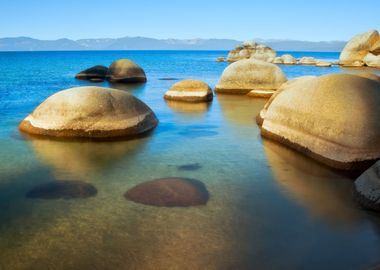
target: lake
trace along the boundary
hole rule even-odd
[[[367,269],[380,263],[380,215],[360,209],[353,200],[351,194],[353,178],[324,166],[304,156],[271,141],[262,139],[254,119],[266,101],[243,96],[217,95],[211,104],[181,104],[164,101],[163,94],[176,81],[164,80],[159,78],[200,79],[214,87],[227,63],[215,63],[215,57],[228,55],[226,51],[86,51],[78,52],[0,52],[0,269],[240,269]],[[26,138],[18,132],[17,124],[42,101],[59,90],[83,85],[93,85],[118,88],[131,93],[146,103],[156,114],[160,123],[150,136],[134,140],[109,142],[65,141]],[[206,206],[169,208],[142,205],[126,200],[123,194],[138,183],[162,177],[186,177],[201,180],[211,194]],[[130,58],[144,68],[149,82],[139,86],[79,81],[74,79],[75,73],[94,65],[108,65],[118,58]],[[25,194],[36,186],[56,179],[61,180],[77,180],[90,183],[97,188],[97,195],[86,199],[60,200],[44,200],[27,198]],[[343,72],[361,72],[357,69],[325,68],[310,66],[280,66],[289,79],[304,75],[318,75]],[[291,52],[294,56],[313,56],[320,59],[335,60],[339,58],[339,53]]]

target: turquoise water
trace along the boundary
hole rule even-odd
[[[366,269],[380,262],[380,217],[376,214],[359,209],[351,197],[352,179],[272,142],[261,139],[254,118],[266,101],[242,96],[217,95],[209,106],[204,104],[192,105],[163,101],[163,94],[174,81],[158,80],[165,77],[202,79],[214,87],[226,64],[213,61],[227,52],[209,51],[205,52],[161,51],[135,52],[112,51],[108,52],[26,52],[0,53],[0,247],[0,269]],[[83,85],[94,85],[119,88],[132,93],[151,107],[161,122],[151,136],[137,140],[110,142],[68,142],[25,138],[18,133],[17,125],[31,110],[47,97],[62,89]],[[145,181],[164,177],[187,177],[201,180],[207,187],[211,198],[206,206],[183,208],[162,208],[137,204],[126,200],[123,195],[127,189]],[[147,73],[148,83],[137,87],[101,83],[97,84],[75,80],[74,75],[79,71],[96,64],[108,65],[117,58],[130,58],[140,64]],[[26,198],[25,194],[35,186],[54,180],[78,180],[90,183],[98,189],[96,196],[85,199],[63,200],[42,200]],[[323,68],[308,66],[281,66],[289,78],[305,75],[317,75],[341,72],[360,72],[360,70],[343,70],[339,67]],[[338,53],[291,53],[296,56],[313,56],[323,59],[338,59]],[[183,165],[195,165],[193,170],[183,170]]]

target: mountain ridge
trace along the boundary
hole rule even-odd
[[[243,42],[232,39],[218,39],[214,38],[206,39],[197,38],[193,39],[158,39],[146,37],[132,37],[110,38],[95,38],[72,40],[73,39],[64,38],[53,40],[43,40],[24,36],[20,37],[12,37],[0,38],[0,51],[51,51],[74,50],[230,50]],[[310,51],[333,52],[340,52],[346,43],[345,41],[321,41],[317,42],[313,41],[270,39],[254,39],[258,42],[263,43],[277,51]]]

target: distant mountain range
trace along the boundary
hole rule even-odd
[[[11,38],[0,38],[0,51],[44,51],[89,50],[231,50],[243,41],[228,39],[189,39],[185,40],[177,39],[158,39],[142,37],[132,37],[114,38],[87,39],[73,40],[64,38],[56,40],[41,40],[28,37],[15,37]],[[320,51],[337,52],[341,51],[346,42],[344,41],[326,41],[316,42],[292,40],[272,40],[256,39],[256,41],[267,45],[278,51]]]

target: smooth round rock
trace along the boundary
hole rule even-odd
[[[143,69],[135,63],[132,61],[128,59],[119,59],[121,60],[114,61],[109,67],[107,76],[108,80],[112,82],[129,83],[143,83],[147,81],[145,73]]]
[[[169,90],[165,93],[164,98],[168,100],[182,101],[187,102],[207,102],[213,100],[213,93],[211,89],[208,84],[202,81],[198,80],[182,80],[172,85]]]
[[[304,65],[316,65],[317,61],[314,57],[303,57],[299,60],[299,64]]]
[[[62,180],[64,181],[55,181],[39,185],[34,188],[25,194],[27,198],[50,199],[65,199],[86,198],[91,197],[97,195],[97,189],[91,184],[80,181]]]
[[[380,211],[380,161],[377,162],[367,170],[355,181],[354,186],[354,194],[355,198],[363,207],[374,210]]]
[[[330,74],[314,78],[308,77],[285,84],[269,101],[260,114],[262,124],[261,131],[263,136],[280,142],[328,165],[341,169],[349,169],[360,168],[372,161],[380,158],[380,85],[377,81],[350,74]]]
[[[49,97],[42,103],[28,116],[23,120],[19,126],[20,130],[29,134],[59,137],[72,137],[105,138],[135,136],[146,132],[152,129],[157,125],[158,121],[155,115],[149,107],[141,101],[130,94],[124,91],[113,89],[97,87],[78,87],[61,91]]]
[[[340,65],[347,67],[354,67],[361,66],[365,65],[373,67],[380,67],[380,36],[377,30],[372,30],[367,32],[366,32],[355,35],[352,39],[347,42],[340,55],[340,60],[339,58]]]
[[[90,80],[95,82],[104,81],[106,77],[108,70],[108,68],[104,66],[100,65],[97,65],[82,71],[78,73],[75,77],[76,79],[81,80]]]
[[[205,205],[209,198],[209,194],[204,184],[197,180],[186,178],[163,178],[142,183],[130,189],[124,195],[126,199],[138,203],[155,206],[174,207],[185,207],[190,206]]]
[[[283,64],[288,65],[293,65],[297,64],[297,60],[296,58],[289,54],[284,54],[286,55],[282,55],[281,58]]]
[[[287,79],[285,75],[277,65],[258,60],[250,59],[246,59],[244,60],[240,60],[230,65],[224,70],[220,79],[216,86],[215,91],[219,93],[242,94],[246,94],[253,90],[277,90]]]
[[[331,67],[332,65],[332,63],[327,61],[318,61],[316,64],[316,66],[321,67]]]

